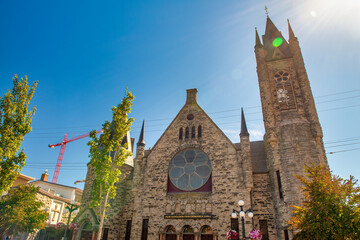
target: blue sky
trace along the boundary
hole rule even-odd
[[[359,112],[360,108],[360,51],[358,45],[360,41],[360,3],[356,0],[285,0],[263,1],[258,0],[138,1],[28,1],[20,0],[16,1],[0,1],[0,96],[13,86],[11,79],[14,74],[21,76],[28,75],[30,82],[40,80],[32,103],[38,109],[33,120],[33,132],[25,137],[23,147],[28,157],[27,164],[22,173],[38,178],[48,168],[51,181],[60,148],[49,149],[47,145],[60,142],[66,133],[72,138],[94,129],[100,129],[103,122],[111,119],[111,107],[121,102],[126,86],[135,96],[133,110],[131,115],[135,120],[131,133],[132,137],[138,138],[142,120],[146,121],[146,147],[152,147],[185,102],[186,88],[198,88],[198,103],[206,111],[233,142],[239,142],[240,108],[244,106],[251,140],[261,140],[264,132],[262,118],[254,52],[254,28],[258,26],[259,34],[263,34],[266,20],[264,5],[268,6],[271,19],[287,39],[287,21],[288,17],[300,43],[323,130],[326,152],[337,152],[327,155],[330,166],[334,173],[346,178],[351,174],[360,180],[360,163],[358,159],[360,144]],[[58,183],[83,188],[83,184],[73,185],[74,181],[85,179],[89,148],[85,144],[90,139],[86,138],[67,144]]]

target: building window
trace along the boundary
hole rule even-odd
[[[200,124],[198,127],[198,138],[201,138],[202,136],[202,128]]]
[[[180,128],[179,131],[179,139],[182,140],[183,138],[183,128]]]
[[[185,132],[185,138],[188,139],[189,137],[189,127],[186,127]]]
[[[102,240],[107,240],[108,238],[108,236],[109,228],[105,228],[104,227],[103,232]]]
[[[274,75],[274,79],[276,84],[277,95],[277,99],[281,110],[285,110],[294,109],[296,108],[296,104],[295,97],[292,85],[290,79],[290,75],[288,72],[284,71],[279,71]]]
[[[50,223],[52,224],[56,224],[61,221],[61,209],[63,204],[60,202],[56,202],[54,200],[51,206],[50,217]]]
[[[262,240],[269,240],[268,229],[268,225],[267,220],[259,220],[260,231],[262,236]]]
[[[283,199],[283,192],[282,187],[280,174],[279,169],[277,172],[276,170],[277,179],[278,187],[279,195],[280,199]]]
[[[231,218],[231,230],[233,230],[240,234],[239,229],[239,225],[238,218]]]
[[[191,138],[195,138],[195,128],[193,125],[191,132]]]
[[[126,240],[130,240],[131,232],[131,230],[132,220],[127,220],[126,230],[125,239]]]
[[[147,240],[148,232],[148,227],[149,219],[143,219],[142,232],[141,236],[141,240]]]
[[[289,236],[287,228],[285,231],[284,229],[284,236],[285,240],[289,240]]]

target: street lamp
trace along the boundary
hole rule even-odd
[[[75,200],[71,200],[70,205],[70,207],[68,206],[65,207],[64,213],[68,213],[69,211],[69,215],[66,227],[64,234],[63,240],[66,240],[66,236],[68,228],[69,228],[69,224],[71,217],[72,212],[74,212],[76,215],[78,212],[78,207],[73,204],[75,204]]]
[[[232,218],[237,218],[237,213],[238,213],[241,219],[242,225],[242,236],[244,240],[245,238],[245,225],[244,220],[247,212],[249,218],[251,218],[253,217],[253,213],[249,207],[249,209],[245,211],[243,210],[244,202],[243,200],[239,200],[238,203],[238,204],[240,207],[240,211],[233,209],[233,213],[231,215]]]

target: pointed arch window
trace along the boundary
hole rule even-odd
[[[277,94],[276,92],[278,102],[280,107],[280,110],[283,110],[296,109],[296,104],[295,97],[293,89],[290,78],[290,74],[286,71],[279,71],[274,75],[274,79],[276,84],[276,88]]]
[[[180,128],[179,131],[179,140],[182,140],[183,138],[183,128]]]
[[[193,126],[191,130],[191,138],[195,138],[196,133],[195,132],[195,126]]]
[[[200,124],[198,127],[198,138],[201,138],[202,136],[202,128]]]
[[[185,138],[188,139],[189,137],[189,127],[186,127],[185,132]]]

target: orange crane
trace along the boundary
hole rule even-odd
[[[51,145],[52,144],[47,145],[51,148],[58,147],[56,146],[61,146],[60,151],[57,162],[55,171],[53,176],[52,183],[57,183],[58,176],[60,171],[61,165],[63,158],[66,146],[67,143],[84,138],[89,136],[90,133],[84,134],[80,136],[75,137],[70,139],[67,139],[67,133],[66,133],[63,141],[59,143]],[[103,129],[99,130],[97,130],[97,133],[103,132]]]

